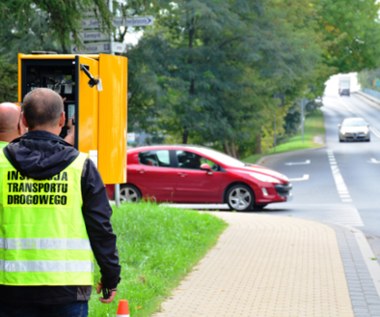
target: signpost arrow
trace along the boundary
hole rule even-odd
[[[98,29],[100,28],[100,24],[99,20],[95,17],[91,17],[93,18],[88,18],[82,19],[82,28],[85,29]]]
[[[152,25],[154,21],[154,17],[152,16],[140,16],[142,17],[138,17],[128,18],[127,19],[120,17],[115,17],[113,20],[113,22],[116,27],[125,26],[129,27],[140,26],[145,26]]]
[[[110,35],[108,34],[102,33],[101,31],[95,30],[86,30],[88,31],[83,31],[79,33],[80,38],[84,41],[105,41],[110,40]]]
[[[85,43],[82,48],[79,48],[75,46],[72,46],[72,53],[76,54],[83,53],[89,53],[93,54],[102,53],[109,53],[111,50],[111,44],[108,40],[104,42]]]

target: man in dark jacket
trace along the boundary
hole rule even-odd
[[[103,290],[104,295],[100,300],[104,303],[112,302],[116,294],[116,288],[120,280],[120,268],[115,237],[110,221],[112,210],[107,199],[105,187],[95,166],[90,159],[84,159],[81,166],[80,157],[84,156],[58,136],[65,122],[62,98],[52,90],[45,88],[39,88],[32,91],[25,96],[23,104],[22,122],[30,130],[26,134],[10,143],[0,155],[0,173],[7,176],[0,178],[4,192],[0,196],[0,230],[3,253],[0,258],[0,287],[0,316],[58,316],[62,317],[87,316],[89,298],[91,293],[90,272],[85,271],[89,266],[82,272],[78,265],[83,263],[82,258],[90,260],[89,251],[93,254],[100,268],[101,280],[96,287],[98,294]],[[43,220],[33,214],[43,215],[58,228],[67,226],[70,230],[63,230],[60,237],[49,225],[39,225]],[[70,188],[76,186],[74,179],[79,170],[77,194]],[[52,214],[60,215],[66,222],[57,222]],[[72,228],[82,239],[73,238]],[[67,219],[73,219],[77,226],[68,223]],[[51,197],[50,201],[41,200],[42,196]],[[41,233],[46,227],[46,235]],[[90,243],[87,251],[86,241]],[[17,217],[19,210],[22,217]],[[19,260],[16,255],[23,255]],[[50,195],[57,192],[61,195]],[[29,240],[29,234],[34,238]],[[37,232],[41,235],[36,238]]]

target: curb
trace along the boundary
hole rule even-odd
[[[364,261],[366,264],[375,286],[377,291],[378,296],[380,297],[380,266],[377,261],[376,257],[373,252],[363,232],[355,228],[349,227],[348,229],[352,232],[358,244],[360,250],[362,254]]]

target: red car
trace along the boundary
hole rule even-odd
[[[261,209],[269,203],[284,202],[288,200],[292,186],[287,177],[277,172],[259,165],[244,163],[230,156],[206,147],[182,145],[158,145],[156,146],[147,146],[129,149],[127,155],[127,183],[120,186],[120,195],[121,201],[137,201],[141,199],[153,200],[157,202],[192,203],[211,203],[216,204],[227,203],[230,208],[238,211],[255,210]],[[113,186],[107,186],[109,195],[113,198]]]

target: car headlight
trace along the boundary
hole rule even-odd
[[[274,183],[280,183],[280,181],[278,179],[268,175],[257,173],[249,173],[249,175],[258,180],[263,182]]]

